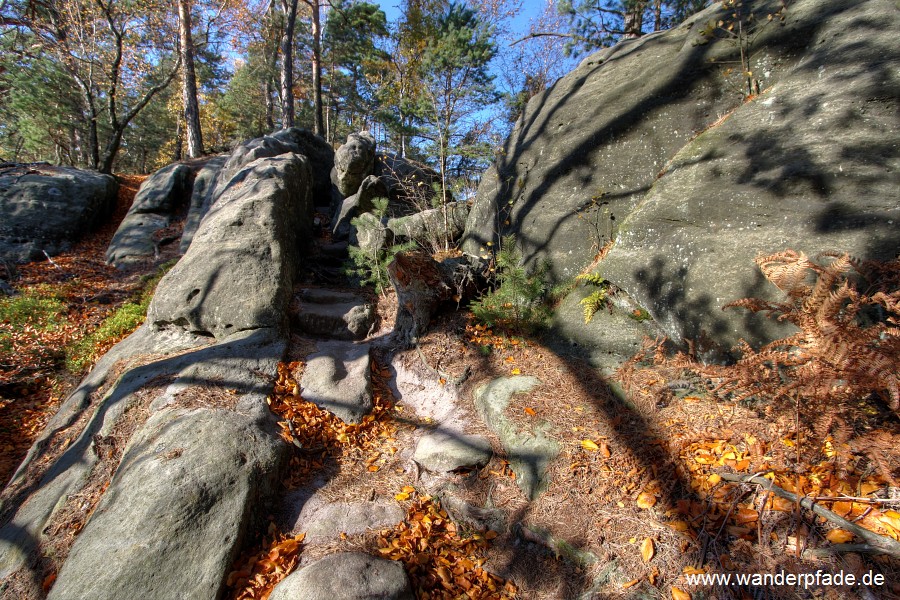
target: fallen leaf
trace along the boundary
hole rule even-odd
[[[520,375],[521,373],[521,369],[517,368],[515,368],[511,370],[511,374],[514,375]]]
[[[828,532],[825,537],[830,542],[834,544],[840,544],[847,543],[853,539],[853,534],[848,531],[840,529],[833,529]]]
[[[582,447],[587,450],[596,451],[600,449],[596,443],[589,439],[585,439],[580,442]]]
[[[639,583],[640,579],[634,579],[630,581],[623,584],[622,587],[624,589],[630,588]]]
[[[667,526],[674,530],[678,532],[686,532],[689,528],[689,524],[685,521],[681,520],[678,520],[667,523]]]
[[[655,554],[655,549],[653,539],[648,537],[643,542],[640,549],[641,555],[644,562],[648,562],[652,559]]]
[[[671,589],[672,600],[691,600],[691,595],[688,593],[674,586]]]
[[[654,506],[657,502],[657,498],[652,494],[645,492],[641,492],[637,499],[637,503],[638,507],[644,509],[648,509]]]
[[[42,585],[42,589],[45,593],[48,592],[53,585],[57,577],[57,573],[52,573],[46,577],[43,581]]]
[[[536,411],[532,408],[528,407],[524,407],[524,412],[530,416],[536,416]]]

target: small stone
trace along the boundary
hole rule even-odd
[[[301,391],[303,398],[331,412],[346,423],[355,424],[361,422],[363,417],[371,411],[373,404],[372,399],[369,345],[348,342],[333,341],[318,343],[318,352],[309,356],[301,381]]]
[[[329,555],[293,573],[276,586],[270,596],[270,600],[410,600],[414,598],[408,578],[402,566],[399,562],[379,558],[360,552],[343,552]]]
[[[492,451],[489,441],[482,436],[461,434],[454,432],[437,431],[422,436],[417,444],[413,459],[427,470],[433,472],[445,472],[467,467],[474,467],[487,464],[492,456]]]

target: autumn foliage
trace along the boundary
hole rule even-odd
[[[734,367],[695,367],[697,371],[720,381],[717,392],[731,394],[738,400],[750,397],[793,398],[797,393],[804,401],[812,403],[848,401],[872,394],[881,394],[896,411],[900,406],[900,377],[897,370],[900,356],[900,259],[885,263],[858,260],[846,255],[825,255],[816,262],[801,252],[787,251],[759,258],[755,261],[767,279],[787,295],[784,302],[770,302],[755,298],[742,299],[727,305],[767,313],[778,320],[791,323],[800,330],[795,334],[772,342],[756,351],[744,342],[740,345],[741,358]]]

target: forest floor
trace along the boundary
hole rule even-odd
[[[436,387],[464,380],[455,391],[464,418],[478,423],[473,398],[476,388],[498,377],[532,375],[540,385],[513,398],[506,416],[524,431],[542,430],[559,442],[560,453],[549,468],[549,489],[532,501],[523,496],[503,449],[496,443],[494,458],[483,469],[450,475],[453,484],[468,505],[503,514],[504,527],[478,527],[469,522],[455,523],[423,484],[400,465],[398,446],[429,423],[393,397],[390,364],[398,357],[375,356],[376,410],[362,427],[349,427],[294,395],[292,373],[302,368],[301,348],[284,364],[269,404],[280,417],[287,440],[300,436],[323,451],[319,456],[298,451],[284,482],[285,490],[303,485],[328,458],[361,495],[384,487],[407,511],[408,519],[394,528],[346,538],[333,548],[305,548],[302,536],[289,537],[272,524],[236,562],[228,597],[261,599],[308,552],[356,548],[403,561],[413,576],[419,598],[742,598],[900,598],[900,561],[876,553],[848,527],[777,495],[770,486],[807,498],[852,523],[891,541],[900,538],[900,419],[876,397],[848,406],[807,406],[790,403],[734,402],[716,395],[708,381],[673,365],[649,348],[607,381],[586,363],[555,353],[540,339],[487,328],[463,310],[440,316],[415,348],[398,358],[432,373]],[[0,323],[0,333],[11,341],[0,357],[0,476],[7,481],[44,425],[84,373],[65,370],[66,353],[145,287],[147,278],[167,256],[125,272],[107,266],[102,254],[142,179],[123,176],[116,216],[108,225],[52,261],[21,266],[14,286],[53,300],[60,317],[54,328]],[[709,574],[775,574],[781,572],[820,575],[816,585],[787,585],[700,583],[694,578]],[[885,575],[884,583],[865,586],[824,585],[821,577],[851,574],[860,579],[868,573]],[[378,310],[387,328],[397,301],[391,294],[378,297]],[[92,343],[91,356],[97,358],[124,333]],[[753,483],[731,480],[760,475]]]

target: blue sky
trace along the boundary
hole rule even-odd
[[[520,14],[513,20],[513,28],[520,30],[524,33],[527,32],[529,19],[540,13],[546,1],[547,0],[522,0],[522,9]],[[385,13],[389,22],[395,21],[400,15],[399,7],[402,0],[377,0],[377,2]]]

